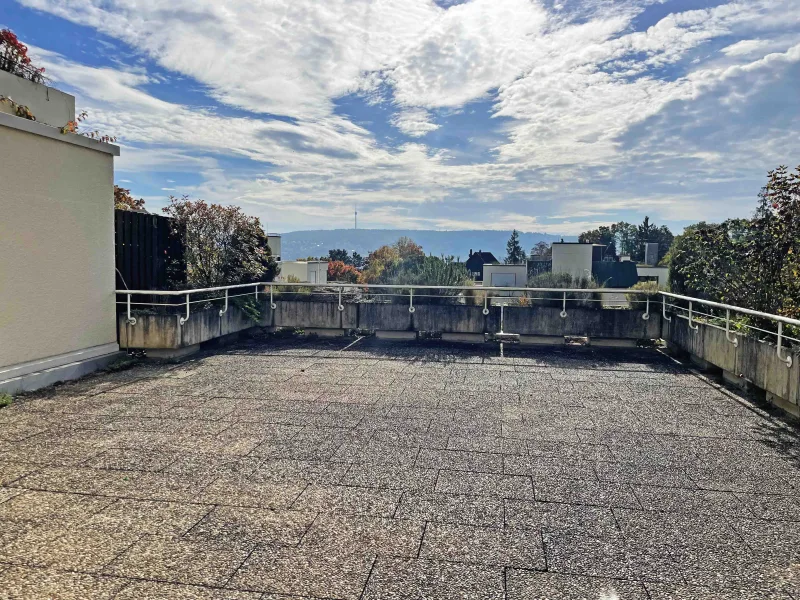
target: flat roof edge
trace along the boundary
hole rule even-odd
[[[120,150],[119,146],[102,142],[77,134],[62,134],[58,128],[5,113],[0,113],[0,125],[9,128],[41,136],[93,150],[116,156],[120,156]]]

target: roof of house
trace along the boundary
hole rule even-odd
[[[479,259],[483,263],[499,263],[498,259],[490,252],[484,252],[480,250],[477,252],[471,252],[468,260],[475,258]]]

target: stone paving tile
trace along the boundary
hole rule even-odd
[[[529,529],[540,529],[545,532],[570,531],[581,531],[588,535],[599,537],[605,535],[616,535],[618,530],[614,514],[610,508],[584,505],[506,499],[505,504],[505,522],[507,526]]]
[[[347,516],[327,514],[320,514],[302,539],[301,547],[328,555],[363,554],[415,558],[419,553],[420,545],[425,527],[422,522],[402,519],[358,516]]]
[[[455,471],[441,469],[436,482],[435,492],[445,492],[443,493],[491,496],[506,498],[534,499],[534,490],[532,480],[529,476],[513,476],[490,473]]]
[[[458,562],[544,570],[546,566],[542,538],[538,530],[523,530],[499,527],[479,527],[430,523],[426,527],[419,558]]]
[[[82,600],[90,598],[94,600],[109,600],[120,597],[116,593],[128,584],[128,580],[110,577],[60,571],[56,570],[21,567],[11,567],[4,571],[0,570],[0,597],[4,600],[52,599],[65,600]]]
[[[8,588],[21,597],[106,597],[104,582],[122,583],[118,598],[261,598],[486,598],[559,599],[642,598],[677,598],[800,598],[799,531],[800,447],[796,430],[754,410],[652,351],[506,349],[502,358],[495,349],[363,341],[344,351],[351,340],[270,340],[254,340],[177,365],[150,365],[28,395],[0,413],[0,578],[0,599]]]
[[[766,592],[749,589],[726,589],[718,587],[711,588],[695,586],[645,583],[650,600],[789,600],[793,599],[787,592]]]
[[[318,552],[313,548],[294,548],[265,546],[257,549],[250,554],[227,585],[237,589],[284,594],[339,598],[343,600],[356,600],[361,594],[367,581],[374,560],[373,556],[362,554],[331,555]]]
[[[145,500],[120,499],[90,517],[86,522],[86,526],[92,528],[107,528],[130,532],[147,533],[176,536],[183,535],[211,511],[212,507],[207,505]]]
[[[116,576],[149,579],[177,583],[212,586],[222,586],[227,582],[256,545],[243,543],[238,547],[214,545],[205,542],[155,535],[144,535],[131,545],[104,569],[104,573]]]
[[[205,540],[216,545],[223,544],[239,545],[243,542],[248,543],[266,543],[278,545],[297,545],[306,533],[313,522],[315,515],[311,513],[286,509],[276,510],[253,508],[218,506],[208,513],[187,532],[186,539],[198,541]]]
[[[502,569],[488,566],[459,564],[427,560],[379,559],[375,563],[362,597],[365,600],[407,600],[423,598],[446,600],[500,600],[504,598]]]
[[[413,491],[433,491],[438,473],[437,469],[428,469],[388,465],[352,464],[341,479],[340,483],[347,486],[372,487]]]
[[[492,497],[469,496],[441,493],[407,492],[402,495],[400,503],[395,514],[396,517],[445,523],[466,524],[485,526],[501,526],[503,522],[503,499]]]
[[[250,478],[226,475],[216,479],[205,488],[197,498],[201,503],[249,507],[274,508],[288,508],[309,485],[303,481],[285,481],[279,482],[254,480]]]
[[[0,559],[14,564],[47,567],[91,573],[101,573],[103,568],[113,560],[139,538],[139,534],[127,531],[101,530],[90,527],[71,527],[66,530],[50,525],[43,525],[30,531],[0,550]]]
[[[278,600],[278,597],[265,597],[259,593],[254,593],[195,586],[147,581],[136,581],[131,583],[115,596],[113,600],[244,600]],[[298,596],[295,600],[304,600]],[[291,600],[287,597],[282,597],[286,600]]]
[[[310,484],[291,506],[297,510],[345,514],[390,517],[395,513],[400,495],[400,491],[346,486],[328,486],[316,484]]]
[[[545,502],[552,502],[639,509],[641,505],[635,494],[632,486],[628,484],[611,482],[599,482],[588,480],[572,480],[549,477],[537,477],[535,484],[535,500]]]
[[[668,488],[656,486],[631,486],[643,509],[671,512],[684,512],[702,515],[710,514],[723,515],[752,516],[751,510],[732,493],[679,488]]]
[[[616,578],[602,578],[552,573],[543,573],[532,571],[509,569],[507,573],[507,600],[648,600],[647,592],[642,583]]]

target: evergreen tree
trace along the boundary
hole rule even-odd
[[[518,230],[514,229],[507,243],[507,250],[506,263],[511,264],[520,264],[524,262],[526,257],[525,253],[520,243]]]

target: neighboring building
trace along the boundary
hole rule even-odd
[[[668,267],[649,266],[643,265],[637,265],[637,273],[639,281],[657,281],[659,286],[663,288],[667,287],[669,271]]]
[[[267,236],[268,240],[268,244],[270,248],[272,255],[275,261],[281,262],[281,234],[269,234],[268,232]]]
[[[29,106],[37,121],[28,120],[0,110],[0,205],[0,392],[14,393],[46,386],[58,381],[76,378],[110,362],[118,355],[115,300],[114,183],[113,160],[120,148],[75,134],[61,134],[58,128],[74,118],[74,98],[55,90],[0,71],[0,95],[11,97],[17,103]]]
[[[555,242],[551,245],[552,251],[552,273],[568,273],[574,278],[592,276],[594,262],[602,262],[605,254],[605,246],[597,244],[587,244],[576,242],[560,242]]]
[[[278,265],[280,268],[280,274],[276,277],[275,281],[281,281],[286,282],[290,276],[294,276],[302,283],[327,283],[328,261],[281,261]]]
[[[481,250],[474,252],[470,248],[469,257],[465,264],[465,266],[471,277],[476,281],[483,281],[484,277],[484,272],[483,268],[485,264],[496,264],[500,261],[490,252],[484,252]]]

